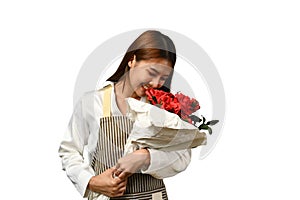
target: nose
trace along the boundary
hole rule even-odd
[[[152,79],[152,81],[148,84],[150,84],[152,88],[159,88],[163,85],[163,81],[158,77],[159,78]]]

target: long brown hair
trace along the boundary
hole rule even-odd
[[[128,61],[133,60],[135,54],[137,62],[141,60],[147,60],[161,58],[168,60],[171,64],[172,68],[174,67],[176,60],[176,51],[175,46],[172,40],[167,36],[158,31],[152,30],[148,30],[143,33],[130,45],[125,54],[118,68],[114,74],[106,80],[109,81],[115,82],[119,81],[124,74],[129,71]],[[165,83],[160,89],[164,90],[169,92],[172,78],[173,74],[173,69],[172,71]]]

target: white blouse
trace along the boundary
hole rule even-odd
[[[83,197],[86,197],[87,193],[87,185],[92,176],[95,176],[95,173],[91,166],[90,161],[91,154],[96,148],[99,131],[100,118],[103,117],[102,104],[103,106],[103,90],[99,90],[85,93],[76,105],[72,116],[69,123],[67,131],[65,133],[59,149],[59,155],[62,160],[62,167],[66,172],[67,175],[72,182]],[[150,164],[147,170],[141,172],[147,174],[160,179],[176,175],[178,173],[186,169],[186,168],[190,162],[191,156],[191,150],[186,150],[167,152],[152,149],[148,149],[150,153]],[[113,88],[111,95],[111,103],[112,107],[111,110],[113,116],[122,115],[117,105]],[[108,82],[106,83],[114,86],[113,82]],[[140,100],[144,101],[145,97]]]

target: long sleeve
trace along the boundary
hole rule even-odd
[[[64,135],[63,139],[60,145],[59,151],[59,155],[62,160],[62,166],[63,170],[65,170],[67,175],[71,181],[75,186],[82,196],[86,196],[88,183],[91,177],[95,175],[94,171],[84,159],[83,154],[84,147],[87,143],[89,132],[88,125],[84,115],[83,108],[82,103],[83,105],[82,97],[77,104],[74,111],[68,126],[68,128]]]
[[[177,151],[163,151],[152,149],[148,149],[150,153],[150,164],[147,170],[141,172],[144,173],[149,174],[156,178],[162,179],[165,178],[173,176],[185,170],[189,164],[191,160],[191,150],[189,149]]]

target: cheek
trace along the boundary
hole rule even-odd
[[[130,76],[130,78],[132,86],[136,88],[136,89],[140,87],[141,84],[146,84],[152,81],[152,78],[146,70],[142,68],[135,68],[132,72]]]
[[[138,73],[134,75],[133,78],[134,81],[133,82],[138,85],[141,84],[149,83],[151,81],[152,77],[147,74],[149,73]]]
[[[132,85],[137,85],[140,79],[140,74],[138,70],[132,70],[130,74],[130,81]]]
[[[130,79],[131,87],[138,92],[139,90],[139,94],[141,91],[143,94],[144,90],[144,88],[143,90],[142,85],[144,85],[150,82],[152,80],[149,80],[149,78],[144,76],[140,74],[139,76],[132,76]]]

